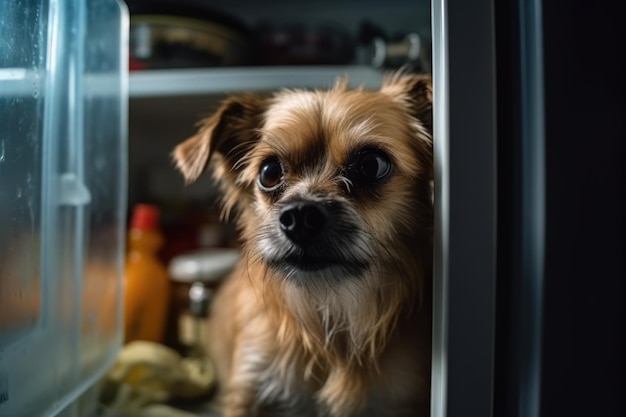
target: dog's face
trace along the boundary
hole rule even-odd
[[[388,78],[380,91],[348,90],[340,83],[330,91],[283,91],[268,99],[242,96],[229,99],[214,116],[206,120],[199,133],[176,148],[174,155],[177,165],[189,181],[195,180],[210,161],[224,192],[226,210],[236,209],[247,250],[252,257],[261,260],[277,276],[299,287],[341,286],[344,281],[375,280],[382,286],[392,272],[405,269],[416,247],[424,243],[416,235],[427,233],[431,219],[429,188],[432,173],[431,108],[431,90],[429,78],[405,75]]]

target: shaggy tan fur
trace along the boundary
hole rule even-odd
[[[204,121],[198,133],[174,149],[174,160],[188,182],[196,179],[210,164],[224,194],[224,212],[235,214],[243,242],[241,263],[219,292],[212,308],[211,354],[218,367],[224,416],[299,415],[344,417],[355,416],[427,416],[429,411],[432,226],[432,209],[429,184],[432,178],[431,85],[428,76],[395,74],[387,78],[379,91],[349,90],[342,80],[328,91],[287,90],[265,100],[248,94],[227,99],[216,113]],[[286,272],[269,267],[265,259],[276,252],[274,245],[280,234],[277,224],[278,213],[283,204],[298,198],[321,199],[340,205],[356,237],[354,246],[336,249],[367,260],[369,266],[355,277],[335,269],[334,273]],[[392,173],[373,189],[362,190],[343,174],[352,154],[361,149],[378,149],[390,157]],[[284,184],[278,194],[267,193],[257,186],[260,165],[269,158],[278,158],[284,166]]]

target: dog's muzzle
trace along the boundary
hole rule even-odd
[[[325,281],[336,281],[349,277],[353,278],[361,275],[369,267],[370,249],[369,239],[364,235],[356,222],[356,214],[342,203],[333,199],[315,199],[299,198],[284,203],[278,210],[276,220],[278,228],[273,228],[263,235],[260,241],[260,253],[270,267],[296,280],[306,280],[323,277]]]

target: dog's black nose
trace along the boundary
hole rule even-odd
[[[306,245],[319,236],[324,229],[328,221],[328,215],[327,211],[321,204],[312,202],[295,202],[286,205],[281,209],[279,219],[281,229],[290,240],[299,245]]]

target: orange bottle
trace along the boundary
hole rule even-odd
[[[170,293],[170,283],[166,268],[157,257],[158,250],[162,247],[164,240],[159,228],[160,210],[154,206],[148,205],[136,205],[134,210],[128,235],[128,243],[129,247],[125,269],[125,342],[136,340],[163,342],[166,319],[169,307]]]

